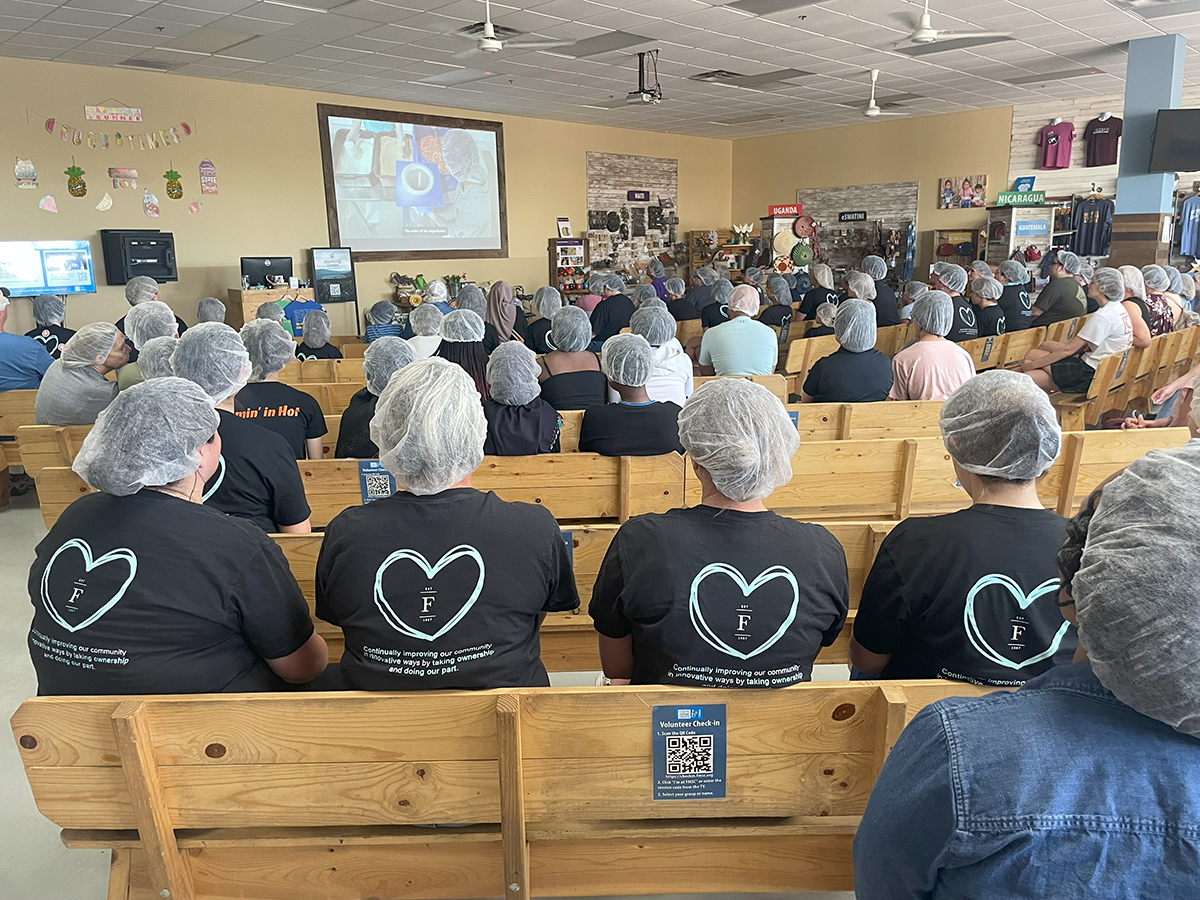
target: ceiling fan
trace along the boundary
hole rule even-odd
[[[508,40],[499,35],[490,17],[490,0],[485,0],[485,21],[464,30],[469,33],[458,32],[460,36],[476,39],[476,48],[456,54],[457,58],[469,57],[479,53],[497,53],[504,49],[547,49],[573,46],[576,41],[548,41]]]
[[[1009,37],[1011,33],[992,31],[959,31],[937,30],[932,27],[929,9],[929,0],[924,0],[924,10],[918,19],[910,16],[898,15],[894,17],[914,29],[904,40],[917,44],[926,44],[935,43],[942,40],[971,38],[994,37]]]
[[[870,70],[871,84],[870,98],[868,104],[863,111],[864,116],[870,118],[874,118],[882,116],[902,116],[907,115],[903,112],[885,112],[877,105],[875,95],[876,89],[876,85],[880,72],[877,68]]]

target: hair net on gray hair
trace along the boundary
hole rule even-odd
[[[198,448],[213,437],[219,424],[218,415],[205,392],[197,385],[180,378],[164,377],[137,384],[120,393],[98,416],[95,424],[85,439],[71,468],[90,485],[113,495],[126,496],[136,493],[144,487],[168,485],[197,472],[201,462]]]
[[[948,290],[957,293],[963,291],[967,283],[967,276],[964,268],[955,264],[939,263],[935,265],[935,272]]]
[[[1110,267],[1103,267],[1095,270],[1093,280],[1109,302],[1119,302],[1125,297],[1125,278],[1118,269]]]
[[[992,278],[992,271],[989,265],[982,260],[977,260],[971,263],[972,270],[981,278]]]
[[[1144,301],[1147,299],[1146,287],[1141,270],[1135,266],[1129,265],[1124,265],[1117,268],[1123,277],[1127,289]]]
[[[715,269],[705,266],[697,269],[694,274],[703,284],[712,286],[717,280],[717,273]]]
[[[426,336],[438,335],[440,333],[442,321],[444,317],[443,313],[434,304],[422,304],[410,312],[408,321],[417,335]]]
[[[427,283],[424,293],[424,300],[431,302],[447,302],[449,299],[449,292],[445,283],[440,280],[434,280]]]
[[[1157,292],[1166,291],[1169,287],[1169,278],[1164,268],[1156,265],[1143,266],[1141,270],[1145,286],[1148,290]]]
[[[817,307],[814,314],[814,318],[824,326],[829,327],[834,325],[836,319],[837,307],[834,303],[824,302]]]
[[[461,288],[455,302],[455,309],[462,310],[469,310],[476,313],[481,319],[485,319],[487,310],[487,302],[483,291],[476,285],[468,285]]]
[[[441,335],[443,340],[450,343],[479,342],[483,340],[485,331],[484,320],[471,310],[455,309],[443,318],[441,326]]]
[[[614,274],[610,274],[606,276],[604,283],[604,290],[616,293],[623,293],[625,289],[625,285],[623,280],[620,275]]]
[[[676,277],[667,279],[664,287],[667,294],[674,297],[682,297],[686,292],[686,286],[683,280]]]
[[[84,325],[63,345],[60,357],[63,367],[69,369],[101,365],[117,345],[121,333],[113,324],[101,322]]]
[[[605,280],[607,276],[598,272],[592,272],[588,277],[586,282],[587,290],[594,295],[600,295],[603,289]]]
[[[864,273],[868,275],[874,280],[881,280],[887,277],[887,266],[885,261],[880,257],[876,255],[869,255],[863,258],[860,268]]]
[[[654,355],[651,346],[642,335],[629,333],[615,335],[604,342],[601,354],[601,369],[611,382],[628,387],[643,387],[649,379],[654,367]]]
[[[1079,570],[1072,583],[1080,640],[1098,680],[1124,704],[1185,734],[1200,738],[1200,592],[1200,550],[1196,538],[1200,531],[1200,441],[1193,440],[1177,449],[1149,451],[1103,488],[1098,507],[1089,524]]]
[[[1182,278],[1179,269],[1171,265],[1163,266],[1164,271],[1168,278],[1168,288],[1169,292],[1179,295],[1182,290]]]
[[[978,277],[972,282],[971,287],[972,293],[981,299],[998,300],[1003,293],[1003,285],[998,281],[990,277]]]
[[[868,274],[858,271],[852,271],[846,276],[847,288],[855,298],[868,301],[873,300],[877,297],[877,293],[874,280]]]
[[[785,279],[782,276],[774,275],[768,279],[767,286],[767,290],[773,304],[778,305],[786,305],[790,306],[792,302],[791,292]]]
[[[555,349],[565,352],[578,352],[584,350],[592,340],[592,331],[589,317],[585,311],[575,306],[567,306],[553,314],[551,318],[551,327],[548,343]]]
[[[42,294],[35,297],[32,301],[32,311],[36,324],[44,326],[51,325],[61,325],[65,315],[65,302],[61,297],[51,294]]]
[[[743,276],[746,283],[752,284],[757,286],[761,286],[764,280],[764,273],[762,269],[757,267],[749,267],[743,272]]]
[[[367,310],[367,318],[370,324],[378,325],[391,324],[395,316],[396,308],[392,302],[384,300],[374,304]]]
[[[377,403],[370,427],[371,439],[379,448],[381,465],[403,482],[406,490],[417,495],[436,494],[461,481],[482,462],[487,426],[479,393],[472,379],[460,365],[435,357],[416,361],[406,366],[391,379]]]
[[[559,309],[563,306],[562,296],[558,289],[548,286],[542,286],[535,291],[533,299],[533,307],[541,317],[548,319]]]
[[[1095,270],[1093,266],[1087,263],[1081,263],[1079,276],[1083,281],[1085,285],[1090,284],[1094,276]]]
[[[296,345],[292,338],[277,324],[268,320],[255,319],[243,326],[239,334],[252,366],[250,381],[261,382],[290,362],[296,359]]]
[[[1068,274],[1073,276],[1079,274],[1081,266],[1081,260],[1077,255],[1069,251],[1058,251],[1055,260],[1055,265],[1061,265]]]
[[[256,310],[255,318],[282,323],[284,318],[283,309],[279,304],[272,301],[268,301],[258,306]]]
[[[809,266],[809,272],[813,279],[819,286],[829,290],[833,290],[833,275],[832,270],[826,263],[816,263]]]
[[[161,301],[146,301],[132,308],[126,316],[125,321],[127,336],[135,347],[140,347],[146,342],[155,337],[175,337],[178,328],[174,313],[168,305]]]
[[[215,297],[205,297],[200,300],[197,305],[197,316],[198,322],[224,322],[226,314],[226,308],[225,304]]]
[[[486,377],[492,399],[499,403],[510,406],[524,406],[540,396],[540,385],[538,380],[540,372],[535,353],[519,341],[509,341],[498,346],[487,360]]]
[[[1061,431],[1055,411],[1044,391],[1026,374],[1009,370],[995,369],[973,377],[952,393],[942,406],[939,423],[947,453],[964,469],[975,474],[1015,481],[1027,481],[1040,477],[1050,466],[1060,451]]]
[[[661,261],[657,259],[651,259],[647,266],[647,272],[651,277],[657,279],[665,276],[665,269]]]
[[[753,316],[757,315],[759,307],[759,294],[752,285],[742,284],[733,289],[728,298],[727,305],[729,312],[741,312]]]
[[[911,313],[911,320],[926,333],[941,336],[948,334],[953,324],[954,307],[951,297],[942,290],[927,290],[914,301]]]
[[[171,363],[171,357],[175,348],[176,338],[168,336],[150,338],[140,349],[137,363],[142,375],[145,380],[170,376],[174,374]]]
[[[875,306],[866,300],[850,299],[842,302],[838,307],[834,325],[836,338],[841,347],[851,352],[863,352],[874,347],[876,337]]]
[[[376,396],[381,395],[390,378],[395,372],[414,361],[415,354],[408,342],[396,336],[383,336],[370,343],[363,354],[363,369],[368,392]]]
[[[999,268],[999,274],[1003,275],[1009,283],[1020,284],[1025,284],[1029,282],[1029,272],[1026,266],[1017,260],[1009,259],[1000,263]]]
[[[676,324],[674,319],[665,308],[651,307],[643,307],[632,314],[630,322],[631,333],[640,335],[645,338],[651,347],[660,347],[676,336]]]
[[[734,289],[732,283],[726,279],[718,279],[712,286],[711,296],[713,300],[719,304],[727,304],[730,297]],[[757,311],[757,302],[756,300],[755,311]]]
[[[154,299],[158,292],[158,284],[153,278],[143,275],[134,277],[127,282],[124,289],[125,296],[130,306],[135,306],[143,302]]]
[[[718,491],[730,499],[741,502],[765,498],[792,478],[791,458],[800,443],[798,432],[781,401],[763,386],[739,378],[720,378],[702,385],[688,398],[678,418],[680,442],[695,463],[707,471]]]
[[[914,301],[931,289],[926,283],[918,281],[910,281],[905,284],[903,291],[904,296],[910,301]]]
[[[247,381],[252,370],[249,354],[238,333],[225,323],[202,323],[188,329],[176,342],[171,362],[175,375],[198,384],[208,395],[211,402],[215,405],[236,394]]]
[[[331,324],[327,313],[322,310],[314,310],[306,313],[302,326],[303,342],[312,349],[318,349],[328,344],[331,334]]]
[[[487,167],[470,132],[466,130],[452,128],[445,133],[441,142],[441,152],[447,168],[458,181],[479,185],[488,183]]]
[[[635,287],[631,293],[631,299],[634,303],[636,307],[640,307],[647,302],[658,299],[656,290],[652,284],[640,284]]]

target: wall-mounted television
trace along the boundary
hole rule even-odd
[[[13,296],[35,296],[41,294],[79,294],[96,292],[95,277],[89,241],[26,241],[0,242],[0,285],[6,287]]]
[[[1185,109],[1162,109],[1158,111],[1149,167],[1149,172],[1186,172],[1200,169],[1200,108]]]

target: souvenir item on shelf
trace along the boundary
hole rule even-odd
[[[794,264],[799,267],[807,266],[813,259],[813,250],[812,246],[806,243],[800,242],[793,247],[790,252],[791,259]]]
[[[811,216],[803,215],[796,218],[792,225],[793,233],[799,238],[810,238],[815,236],[816,232],[815,220]]]

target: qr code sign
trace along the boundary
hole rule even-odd
[[[714,774],[713,752],[713,735],[683,736],[666,736],[666,770],[668,775],[693,774]]]
[[[391,484],[389,475],[385,473],[380,474],[365,474],[366,496],[371,499],[380,498],[386,498],[392,495]]]

